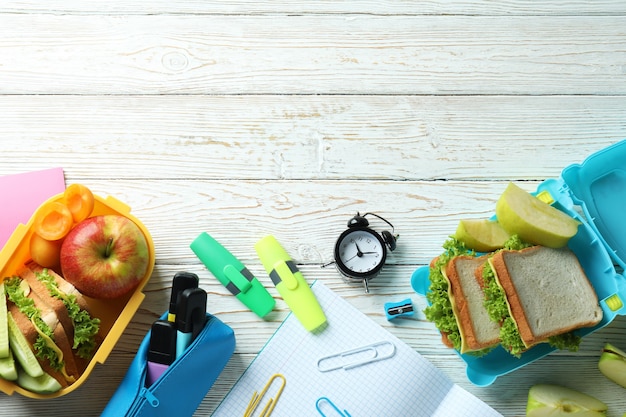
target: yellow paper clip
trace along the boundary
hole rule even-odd
[[[250,401],[244,413],[243,417],[251,417],[254,412],[263,398],[267,393],[270,387],[277,379],[281,379],[280,385],[276,394],[275,397],[269,399],[264,408],[263,408],[259,417],[265,417],[270,416],[286,384],[286,378],[281,374],[273,374],[259,395],[257,391],[254,392]]]
[[[321,403],[325,402],[336,412],[338,416],[343,417],[351,417],[351,416],[345,408],[342,412],[331,400],[326,397],[320,397],[316,402],[316,408],[320,415],[324,417],[328,417],[322,410]]]

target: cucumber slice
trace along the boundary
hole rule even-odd
[[[58,381],[48,374],[44,373],[38,377],[33,377],[21,369],[18,372],[17,384],[23,388],[29,391],[42,394],[46,394],[53,393],[61,389],[62,387]]]
[[[5,358],[0,358],[0,377],[6,380],[15,381],[18,377],[17,368],[16,368],[14,359],[11,350],[9,350],[9,355]]]
[[[10,353],[8,332],[7,315],[7,307],[6,296],[3,282],[0,282],[0,358],[8,358]]]
[[[11,313],[7,314],[9,333],[9,339],[11,348],[15,357],[27,374],[33,377],[38,377],[44,374],[44,372],[40,364],[32,351],[28,342],[17,325]]]

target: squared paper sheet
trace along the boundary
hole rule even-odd
[[[261,392],[274,373],[285,376],[286,383],[271,416],[321,416],[315,405],[320,397],[328,398],[337,408],[353,417],[366,416],[446,416],[488,417],[501,415],[477,398],[454,383],[412,348],[367,317],[321,283],[315,282],[312,288],[327,317],[328,326],[318,334],[306,331],[293,314],[289,315],[222,402],[213,416],[231,417],[243,415],[254,392]],[[364,347],[381,342],[376,350],[384,359],[368,362],[352,368],[328,371],[330,360],[342,360],[346,363],[364,362],[373,357],[373,350]],[[281,380],[275,379],[253,415],[258,416],[269,397],[277,393]],[[321,411],[329,417],[339,414],[323,399],[319,404]],[[334,355],[356,349],[359,353],[340,358]]]

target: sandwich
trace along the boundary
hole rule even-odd
[[[101,341],[99,334],[100,319],[93,318],[87,309],[87,304],[82,296],[74,287],[53,271],[30,262],[15,275],[4,280],[7,303],[7,319],[9,330],[14,329],[10,338],[12,352],[20,365],[19,374],[27,374],[19,380],[37,382],[32,379],[50,377],[57,382],[51,385],[60,388],[69,386],[78,379],[86,367],[97,346]]]
[[[533,246],[520,250],[511,250],[505,249],[497,252],[475,272],[483,278],[486,291],[485,306],[494,322],[501,323],[500,336],[502,346],[512,354],[518,356],[536,344],[546,342],[557,348],[576,351],[581,339],[573,333],[576,329],[595,326],[602,320],[603,313],[599,305],[597,296],[575,254],[566,247],[555,249],[542,246]]]
[[[424,311],[426,318],[433,322],[442,335],[443,343],[463,354],[482,356],[498,345],[517,357],[536,344],[545,342],[559,349],[577,350],[581,340],[574,331],[579,328],[593,326],[601,322],[602,314],[597,297],[575,254],[567,248],[554,249],[541,246],[532,246],[521,241],[518,236],[512,236],[505,244],[503,249],[477,257],[473,251],[466,249],[463,243],[451,238],[444,243],[445,252],[431,262],[429,273],[430,287],[426,295],[429,305]]]
[[[442,271],[449,283],[449,296],[458,326],[461,339],[461,346],[460,353],[488,351],[499,344],[500,338],[500,324],[492,321],[484,305],[485,295],[480,281],[476,278],[475,270],[487,260],[488,255],[477,257],[469,255],[460,255],[451,259]]]
[[[487,255],[476,257],[473,251],[466,249],[464,244],[453,238],[449,238],[444,244],[445,252],[431,261],[429,273],[430,285],[429,291],[426,295],[429,305],[424,311],[426,318],[434,323],[442,335],[442,340],[445,345],[455,349],[461,353],[468,353],[475,356],[481,356],[497,346],[499,341],[499,325],[491,321],[484,306],[484,294],[481,281],[475,278],[475,271],[478,266],[486,261]]]

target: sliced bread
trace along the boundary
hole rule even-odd
[[[468,256],[457,256],[448,263],[445,269],[445,275],[450,283],[449,292],[462,340],[461,353],[485,349],[497,345],[499,341],[499,325],[491,320],[483,304],[484,294],[480,283],[476,278],[474,272],[477,267],[486,261],[487,256],[478,257]]]
[[[525,347],[530,347],[538,343],[546,341],[549,337],[568,332],[578,328],[594,326],[601,321],[603,314],[594,290],[574,253],[566,247],[557,249],[540,246],[535,246],[518,251],[502,250],[489,260],[498,281],[505,292],[511,315],[516,324]]]

